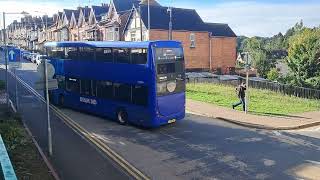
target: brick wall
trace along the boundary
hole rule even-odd
[[[208,32],[201,32],[181,31],[174,31],[173,34],[173,40],[181,41],[183,45],[185,56],[186,68],[189,69],[209,69],[209,37]],[[150,40],[167,40],[168,38],[168,31],[164,30],[151,30],[150,33]],[[190,38],[190,34],[192,33],[196,34],[195,35],[195,47],[190,47],[191,43]]]
[[[212,55],[212,69],[222,68],[221,69],[224,73],[228,67],[235,67],[236,55],[236,45],[237,47],[236,38],[234,37],[213,37],[211,41]]]
[[[184,49],[185,53],[186,67],[187,69],[192,70],[199,69],[206,70],[210,69],[210,57],[209,59],[210,54],[209,50],[210,46],[209,32],[202,32],[180,31],[173,31],[173,40],[177,40],[182,42]],[[236,55],[236,37],[211,37],[212,63],[212,70],[219,68],[221,68],[222,72],[226,72],[227,67],[235,67]],[[151,30],[150,35],[150,40],[168,40],[168,31],[164,30]],[[190,40],[190,36],[191,32],[195,34],[195,48],[190,47],[191,43]]]

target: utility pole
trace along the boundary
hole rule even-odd
[[[148,0],[148,38],[150,41],[150,0]]]
[[[138,19],[140,19],[139,24],[140,22],[140,40],[143,41],[143,33],[142,22],[142,18],[141,5],[139,7],[140,18]]]
[[[170,16],[169,21],[169,26],[168,39],[171,40],[172,40],[172,8],[170,5],[167,10],[168,14],[169,12],[169,18]]]

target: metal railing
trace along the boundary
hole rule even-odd
[[[300,98],[315,99],[320,99],[320,90],[308,88],[298,87],[290,85],[267,81],[263,81],[249,80],[249,87],[257,89],[261,89],[268,90],[286,95],[300,97]],[[239,85],[241,82],[245,82],[245,79],[240,77],[241,78],[229,80],[221,80],[218,78],[209,78],[199,77],[195,77],[193,78],[188,78],[187,81],[189,83],[211,83],[235,86]]]

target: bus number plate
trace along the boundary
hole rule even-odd
[[[177,122],[176,121],[176,119],[173,119],[168,121],[169,124]]]

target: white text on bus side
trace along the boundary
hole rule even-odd
[[[91,99],[82,97],[80,97],[80,102],[82,102],[88,104],[97,105],[97,101],[95,99]]]

